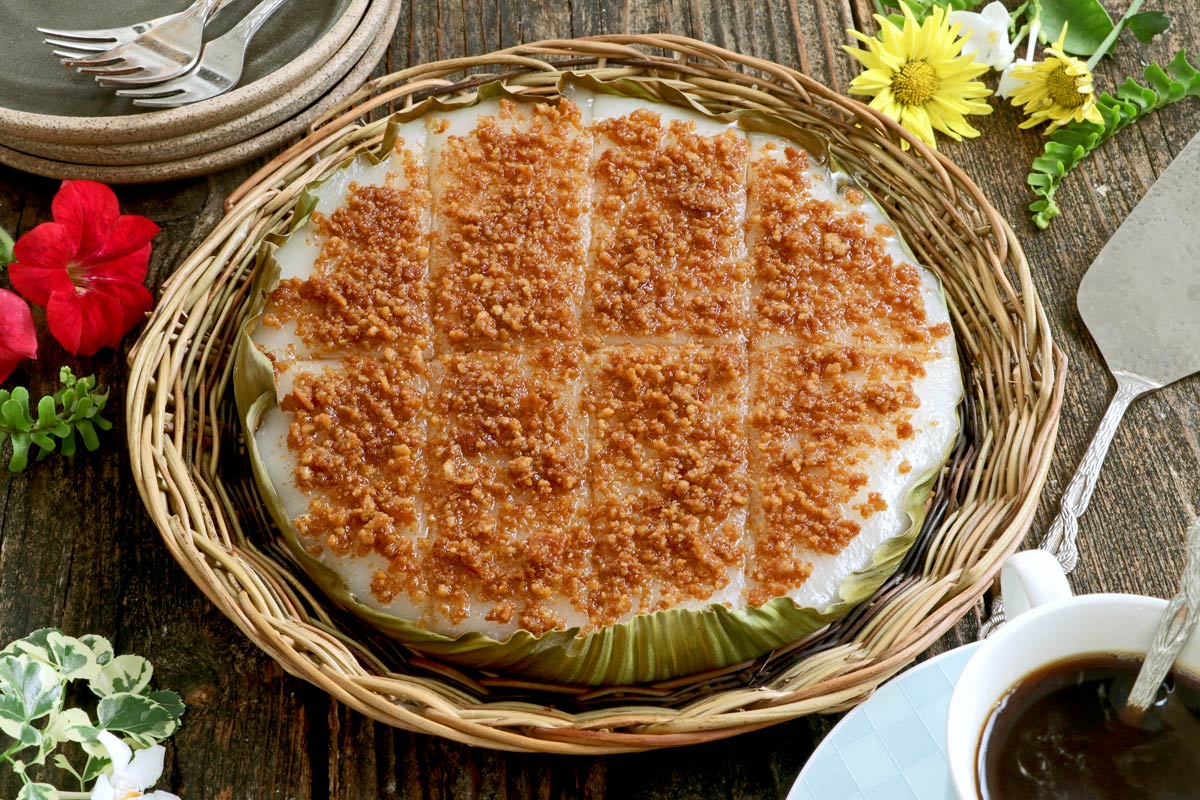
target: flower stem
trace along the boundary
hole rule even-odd
[[[1129,18],[1138,12],[1144,0],[1132,0],[1131,4],[1123,15],[1086,63],[1087,70],[1091,71],[1111,47],[1124,28]]]

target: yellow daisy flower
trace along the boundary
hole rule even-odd
[[[1017,63],[1011,68],[1009,78],[1013,86],[1008,92],[1013,103],[1022,107],[1028,118],[1020,124],[1020,128],[1030,128],[1045,122],[1049,124],[1046,134],[1071,121],[1089,121],[1103,126],[1103,120],[1096,102],[1092,74],[1084,62],[1066,54],[1062,49],[1066,32],[1065,25],[1058,42],[1045,50],[1046,56],[1041,62]]]
[[[919,24],[908,7],[901,2],[904,18],[902,28],[880,15],[874,16],[880,27],[880,38],[873,38],[852,29],[849,34],[865,44],[867,49],[845,46],[845,50],[867,68],[850,83],[850,93],[871,96],[870,106],[895,120],[930,146],[936,148],[935,129],[956,140],[978,136],[979,132],[966,122],[966,114],[988,115],[993,109],[983,100],[991,91],[981,82],[973,79],[990,69],[962,52],[965,40],[958,37],[959,25],[949,23],[944,8],[938,7]]]

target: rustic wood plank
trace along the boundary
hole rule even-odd
[[[504,754],[392,729],[346,709],[280,669],[217,613],[171,560],[141,506],[121,445],[123,356],[111,352],[86,360],[68,358],[44,336],[42,358],[17,373],[16,380],[52,389],[59,363],[96,372],[114,389],[110,407],[118,424],[99,453],[46,462],[18,477],[0,476],[0,638],[6,641],[44,624],[107,634],[120,650],[148,654],[158,667],[158,684],[178,689],[190,702],[185,726],[173,740],[164,785],[186,797],[485,798],[755,798],[784,796],[805,759],[836,718],[811,717],[705,746],[628,756],[575,758]],[[1014,226],[1027,252],[1057,340],[1071,361],[1058,453],[1030,541],[1045,529],[1112,392],[1111,380],[1074,308],[1074,289],[1092,258],[1157,176],[1200,127],[1200,111],[1194,101],[1168,109],[1112,142],[1066,181],[1058,197],[1068,215],[1040,233],[1027,220],[1023,169],[1042,148],[1038,133],[1017,133],[1018,113],[1003,103],[978,124],[984,138],[944,149],[974,177]],[[380,74],[412,64],[479,53],[537,38],[662,31],[688,34],[805,70],[828,85],[844,90],[857,70],[841,49],[845,28],[870,24],[871,0],[767,0],[733,4],[719,0],[439,0],[409,4]],[[1181,533],[1188,514],[1200,506],[1200,381],[1192,379],[1135,403],[1119,435],[1083,526],[1082,563],[1072,579],[1077,591],[1113,590],[1168,595],[1182,559]],[[125,208],[155,218],[165,229],[156,244],[151,283],[157,285],[219,219],[223,197],[254,169],[250,165],[203,179],[119,190]],[[1126,43],[1097,73],[1109,89],[1149,57],[1165,60],[1180,46],[1200,53],[1200,24],[1185,0],[1164,0],[1174,26],[1150,48]],[[0,169],[0,225],[19,232],[47,219],[55,183]],[[982,612],[979,608],[932,648],[927,656],[974,640]],[[12,780],[0,777],[0,797],[16,793]]]

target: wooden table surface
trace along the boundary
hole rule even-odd
[[[63,362],[82,374],[95,371],[113,391],[109,406],[117,423],[98,452],[47,460],[14,477],[0,472],[0,643],[44,626],[107,636],[118,650],[151,657],[159,687],[177,689],[188,703],[184,726],[169,742],[164,787],[189,800],[247,798],[761,798],[784,797],[809,754],[837,718],[815,716],[705,746],[610,757],[514,755],[473,748],[372,723],[280,669],[215,610],[172,560],[141,504],[123,447],[125,348],[86,359],[70,358],[44,335],[39,359],[17,371],[13,380],[51,391]],[[1024,173],[1041,146],[1040,135],[1017,131],[1018,114],[1006,104],[978,122],[983,138],[943,149],[973,177],[1016,229],[1028,256],[1057,341],[1069,357],[1069,373],[1057,453],[1030,541],[1044,530],[1108,400],[1113,384],[1075,310],[1074,294],[1086,266],[1162,170],[1200,128],[1200,100],[1191,100],[1167,109],[1117,137],[1066,182],[1058,197],[1067,214],[1042,233],[1027,221]],[[528,0],[410,0],[380,73],[435,59],[479,54],[525,41],[621,32],[679,32],[804,70],[818,80],[844,91],[857,69],[841,49],[847,27],[868,28],[871,0]],[[1169,596],[1182,561],[1182,532],[1200,494],[1200,381],[1193,378],[1135,403],[1119,433],[1082,528],[1082,559],[1071,580],[1077,592],[1119,591]],[[151,285],[157,286],[218,221],[225,196],[262,162],[257,162],[202,178],[160,185],[123,187],[117,192],[126,211],[150,216],[162,226],[151,263]],[[1150,58],[1166,62],[1180,47],[1200,56],[1200,20],[1192,15],[1194,0],[1161,0],[1150,5],[1173,13],[1173,27],[1147,48],[1128,39],[1098,70],[1098,84],[1110,89]],[[56,182],[0,168],[0,226],[18,234],[47,219]],[[978,609],[930,650],[931,654],[974,640],[979,618]],[[18,784],[3,776],[0,797],[13,797]],[[1111,12],[1127,4],[1105,0]]]

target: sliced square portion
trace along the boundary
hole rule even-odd
[[[734,345],[705,346],[630,345],[599,350],[589,360],[589,383],[585,404],[591,419],[591,457],[588,474],[592,489],[593,578],[588,591],[593,622],[603,625],[627,619],[634,614],[678,606],[696,608],[713,603],[735,603],[741,591],[742,543],[748,499],[744,422],[747,402],[745,349]]]
[[[643,337],[706,338],[737,337],[746,322],[747,306],[743,237],[747,144],[744,134],[734,127],[666,106],[653,108],[621,98],[597,97],[594,107],[595,154],[592,244],[585,302],[585,332],[603,341]]]
[[[751,275],[751,294],[755,318],[756,337],[766,344],[794,341],[814,345],[854,343],[893,347],[929,342],[921,270],[907,261],[900,240],[882,214],[859,189],[839,190],[836,176],[823,166],[810,164],[810,154],[784,139],[764,134],[752,134],[746,235]]]
[[[426,366],[416,350],[406,354],[390,353],[385,361],[350,356],[340,361],[283,363],[278,381],[281,402],[266,414],[255,438],[277,492],[297,530],[302,544],[321,561],[338,569],[362,602],[420,617],[426,592],[419,557],[425,526],[419,491],[424,475],[425,422],[422,411],[427,384]]]
[[[579,108],[566,98],[556,105],[518,103],[508,100],[481,103],[474,108],[428,118],[430,163],[434,171],[434,246],[433,250],[434,324],[438,340],[450,347],[468,349],[514,343],[534,344],[578,339],[585,253],[588,245],[589,162],[592,145]]]
[[[424,153],[424,127],[405,125],[389,158],[374,166],[361,157],[314,191],[319,201],[308,222],[292,234],[274,255],[281,272],[279,284],[270,294],[254,340],[274,358],[328,358],[346,354],[378,356],[387,348],[405,350],[414,345],[426,348],[431,334],[427,289],[430,195]]]
[[[890,353],[846,346],[812,350],[797,345],[761,351],[751,358],[755,387],[750,413],[752,468],[757,489],[751,523],[753,553],[749,599],[755,605],[786,594],[801,604],[827,599],[849,572],[864,567],[880,542],[907,529],[909,521],[904,505],[915,484],[943,462],[956,430],[951,421],[960,391],[954,358],[930,353]]]
[[[477,629],[512,631],[518,627],[537,632],[586,622],[586,615],[578,612],[587,565],[585,468],[587,451],[580,411],[582,353],[578,346],[555,345],[523,352],[483,351],[439,356],[435,363],[436,395],[432,398],[427,491],[432,538],[426,568],[434,598],[437,629],[459,631]]]

